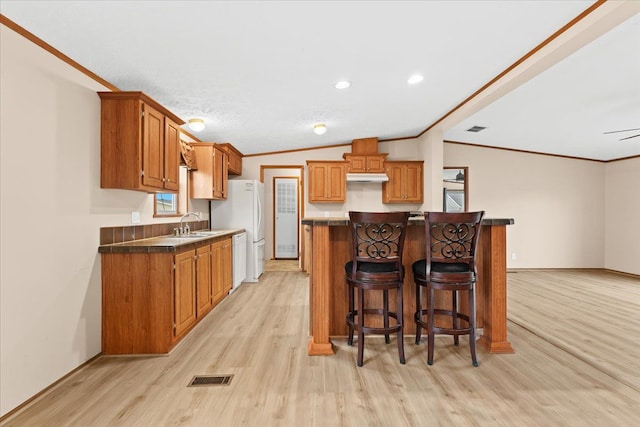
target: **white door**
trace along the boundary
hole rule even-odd
[[[299,211],[298,206],[299,196],[298,192],[299,184],[299,178],[295,177],[274,177],[274,208],[275,228],[274,251],[276,259],[298,259],[299,226]]]

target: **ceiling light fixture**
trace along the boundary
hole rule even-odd
[[[313,130],[315,134],[321,135],[325,133],[326,131],[326,125],[324,124],[317,124],[313,126]]]
[[[203,119],[198,118],[188,119],[188,125],[190,129],[196,132],[202,131],[205,127],[205,124]]]
[[[340,81],[335,84],[335,88],[338,89],[345,89],[351,86],[351,82],[349,81],[343,80],[345,81]]]
[[[414,75],[413,75],[407,80],[408,84],[415,84],[420,83],[424,79],[422,75],[416,74]]]

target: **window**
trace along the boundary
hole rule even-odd
[[[154,194],[154,217],[160,217],[179,216],[186,211],[187,203],[188,203],[187,196],[188,192],[187,187],[188,175],[186,167],[180,165],[179,187],[179,191],[177,194],[167,193],[158,193]]]
[[[163,193],[155,193],[155,216],[174,215],[178,214],[177,194]]]

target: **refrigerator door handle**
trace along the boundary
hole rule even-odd
[[[256,233],[261,229],[263,220],[263,211],[262,202],[258,192],[256,192],[258,221]]]

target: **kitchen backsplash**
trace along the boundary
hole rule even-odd
[[[180,226],[179,222],[173,223],[164,223],[144,225],[128,226],[104,227],[100,228],[100,245],[119,243],[147,238],[170,235],[174,234],[174,229]],[[201,221],[185,221],[184,224],[188,224],[192,231],[209,229],[209,220],[203,220]]]

